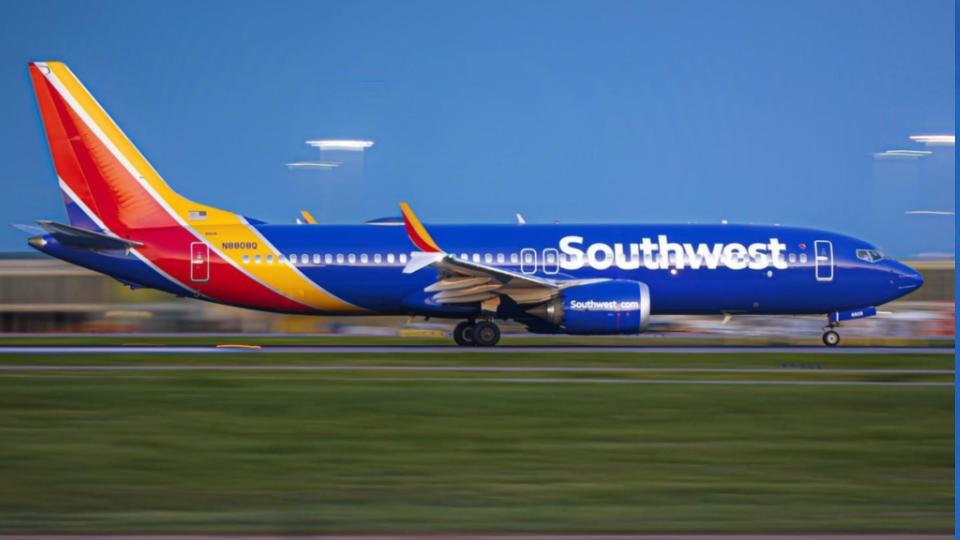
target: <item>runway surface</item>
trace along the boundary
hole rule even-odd
[[[583,373],[587,372],[610,373],[782,373],[800,372],[807,374],[954,374],[954,370],[922,369],[837,369],[749,368],[636,368],[612,367],[543,366],[404,366],[382,365],[0,365],[0,372],[5,371],[309,371],[384,371],[407,372],[490,372],[557,373]]]
[[[761,353],[834,355],[881,354],[901,355],[916,354],[953,355],[953,348],[919,347],[718,347],[711,346],[691,347],[580,347],[576,346],[560,347],[519,347],[463,348],[451,346],[266,346],[259,348],[235,346],[220,347],[202,346],[138,346],[0,346],[0,355],[39,355],[62,354],[80,355],[165,354],[305,354],[323,355],[334,354],[481,354],[487,355],[533,353],[613,353],[730,354]]]
[[[430,377],[326,377],[320,382],[434,383],[475,384],[590,385],[675,385],[698,386],[836,386],[879,387],[953,387],[953,382],[918,382],[811,380],[721,380],[645,379],[583,378],[460,378]],[[300,378],[265,375],[261,376],[241,377],[245,380],[284,381],[282,380],[296,381]],[[43,377],[61,379],[75,379],[84,378],[83,374],[51,374]],[[122,375],[110,377],[116,379],[134,379],[146,377]],[[30,378],[31,375],[15,375],[4,375],[4,377]]]

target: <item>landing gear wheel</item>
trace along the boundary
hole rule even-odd
[[[840,337],[836,331],[830,330],[823,334],[822,339],[824,344],[831,347],[839,345]]]
[[[458,346],[471,346],[475,345],[473,338],[474,326],[476,325],[470,321],[463,321],[457,325],[453,331],[453,337]]]
[[[473,341],[477,346],[488,347],[494,346],[498,343],[501,334],[498,326],[492,322],[486,321],[477,322],[473,329]]]

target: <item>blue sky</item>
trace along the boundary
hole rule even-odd
[[[704,222],[729,221],[816,226],[864,236],[901,255],[953,250],[952,218],[904,216],[906,210],[953,210],[953,147],[924,148],[907,139],[914,133],[954,133],[954,5],[952,1],[733,1],[483,2],[42,2],[9,3],[0,22],[0,96],[3,109],[0,212],[10,224],[64,216],[25,65],[29,60],[65,60],[174,188],[193,198],[269,221],[292,222],[301,207],[312,211],[321,221],[354,222],[398,213],[396,203],[407,199],[427,222],[510,222],[518,210],[531,222]],[[334,171],[289,171],[285,162],[322,158],[304,140],[331,137],[370,138],[376,145],[362,155],[322,156],[344,164]],[[933,155],[918,160],[875,160],[873,153],[890,149],[933,150]],[[25,249],[22,232],[0,229],[0,249]]]

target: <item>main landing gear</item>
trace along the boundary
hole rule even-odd
[[[494,323],[490,321],[463,321],[456,326],[453,332],[453,336],[456,343],[461,346],[474,346],[489,347],[497,344],[501,335],[499,327]]]

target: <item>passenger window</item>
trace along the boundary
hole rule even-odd
[[[301,254],[300,261],[303,265],[309,264],[309,258],[308,254]]]
[[[395,258],[394,254],[390,253],[392,254],[387,254],[387,263],[392,264],[394,263],[395,259]]]
[[[517,253],[511,253],[510,256],[510,263],[516,265],[519,261],[519,257]]]
[[[463,260],[469,261],[470,259],[469,255],[466,253],[462,253],[460,257]]]
[[[474,253],[472,258],[473,262],[478,263],[480,263],[481,259],[479,254],[478,253]]]
[[[497,263],[499,264],[503,264],[505,261],[505,257],[503,253],[498,253],[496,257],[497,257]]]
[[[352,253],[348,254],[348,263],[351,264],[355,264],[356,262],[356,255]]]
[[[799,260],[801,264],[803,264],[807,263],[807,256],[805,253],[801,253],[799,256]]]
[[[485,263],[489,264],[493,262],[493,258],[492,254],[488,253],[487,252],[484,256],[484,259]]]
[[[369,259],[368,260],[368,255],[364,253],[360,255],[360,262],[363,264],[367,264]]]
[[[382,258],[381,254],[378,253],[374,255],[373,259],[375,264],[381,264],[382,260]]]
[[[399,257],[399,262],[402,264],[406,264],[407,260],[407,255],[405,254],[400,254]]]
[[[262,259],[260,254],[256,254],[254,259],[255,263],[256,264],[260,264]]]
[[[312,261],[313,259],[313,264],[317,265],[320,264],[321,260],[321,258],[319,254],[313,254]]]
[[[337,264],[343,264],[344,262],[344,255],[342,254],[337,254],[336,256],[336,260]]]
[[[273,262],[273,256],[272,254],[268,254],[266,257],[266,263],[268,264],[272,264]]]
[[[242,258],[244,264],[249,264],[250,260],[250,259],[249,255],[245,254]]]
[[[789,253],[788,255],[788,259],[789,263],[796,263],[797,259],[797,257],[795,253]]]
[[[332,264],[333,260],[333,258],[331,254],[324,254],[324,260],[325,264]]]

